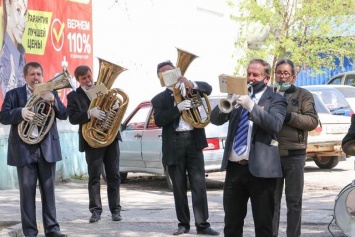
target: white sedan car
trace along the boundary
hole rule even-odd
[[[338,115],[333,115],[317,94],[312,93],[314,97],[315,101],[316,108],[319,117],[320,123],[317,128],[309,133],[308,140],[307,157],[312,159],[316,164],[319,168],[326,169],[330,169],[336,166],[340,160],[345,160],[345,154],[342,150],[341,145],[342,140],[348,131],[351,123],[351,117]]]
[[[171,182],[168,174],[162,164],[162,141],[161,139],[162,129],[155,125],[152,106],[150,101],[146,101],[139,104],[121,125],[121,134],[123,142],[120,143],[120,165],[121,183],[125,181],[128,172],[139,172],[155,174],[166,174],[168,184],[171,189]],[[216,126],[210,123],[205,128],[208,145],[208,147],[203,150],[204,154],[205,168],[206,173],[220,171],[224,148],[224,144],[228,128],[228,124],[221,126]],[[209,97],[211,108],[214,108],[222,97]]]

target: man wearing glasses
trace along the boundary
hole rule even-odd
[[[273,221],[273,236],[278,236],[280,213],[280,206],[284,183],[285,185],[285,190],[287,209],[287,237],[297,237],[301,236],[301,222],[302,200],[304,181],[304,169],[306,154],[308,132],[316,128],[318,124],[318,116],[315,107],[314,99],[311,93],[307,90],[294,85],[296,78],[296,69],[294,64],[291,60],[285,59],[277,61],[275,69],[276,74],[275,81],[275,85],[276,91],[284,96],[288,103],[286,116],[281,130],[278,136],[278,144],[281,158],[281,162],[283,177],[278,179],[275,194],[275,207]]]

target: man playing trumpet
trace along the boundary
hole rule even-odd
[[[238,96],[236,103],[239,105],[237,109],[233,109],[228,113],[222,112],[217,105],[211,113],[211,123],[217,125],[221,125],[229,121],[228,133],[226,141],[221,169],[226,171],[226,173],[223,196],[223,202],[225,214],[224,236],[229,237],[243,237],[243,231],[244,219],[247,213],[247,205],[249,198],[251,202],[255,227],[255,237],[272,237],[272,221],[274,210],[274,194],[276,186],[276,178],[282,177],[280,158],[277,143],[277,134],[281,129],[286,113],[286,108],[287,104],[284,98],[280,95],[273,92],[273,88],[266,86],[270,78],[271,67],[267,62],[261,59],[254,59],[249,62],[247,70],[247,82],[251,84],[253,94]]]

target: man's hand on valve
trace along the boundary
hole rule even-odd
[[[54,97],[53,93],[49,91],[44,91],[46,92],[41,92],[40,95],[43,100],[51,102],[52,101],[54,101]]]
[[[251,96],[246,95],[243,95],[239,96],[236,102],[238,102],[236,103],[242,106],[249,111],[252,109],[255,103],[254,102],[250,97]]]
[[[177,105],[177,106],[179,110],[180,111],[185,110],[189,110],[191,107],[191,101],[189,100],[185,100],[181,102]]]
[[[29,121],[32,120],[35,114],[35,113],[29,110],[28,108],[24,107],[23,109],[22,107],[21,113],[22,117],[25,121]]]
[[[117,110],[120,106],[118,101],[117,99],[113,105],[112,105],[111,109],[113,110]]]
[[[106,115],[104,111],[101,110],[97,107],[95,107],[89,110],[89,116],[92,117],[96,118],[100,120],[103,120],[104,119]]]

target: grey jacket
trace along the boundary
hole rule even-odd
[[[287,105],[285,99],[280,94],[274,93],[272,88],[268,87],[260,99],[257,105],[254,106],[249,115],[249,119],[253,122],[249,158],[249,170],[254,176],[268,178],[282,177],[281,165],[279,151],[275,141],[277,141],[277,134],[281,129],[286,113],[286,109]],[[240,118],[242,107],[235,109],[229,114],[222,113],[216,105],[211,114],[211,123],[217,125],[221,125],[229,121],[228,132],[226,141],[221,169],[224,170],[227,168],[228,162],[232,147],[235,134]]]
[[[306,154],[308,132],[316,128],[318,124],[319,119],[317,113],[315,109],[315,104],[314,99],[312,95],[308,90],[293,85],[285,92],[284,96],[288,104],[286,117],[282,128],[278,135],[279,139],[279,148],[281,156],[296,155],[301,155]]]

